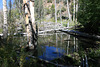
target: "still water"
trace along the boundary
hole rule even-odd
[[[76,38],[65,33],[58,32],[60,33],[50,33],[46,34],[46,33],[42,35],[39,35],[38,42],[38,47],[37,45],[38,53],[38,57],[45,60],[49,60],[49,61],[53,60],[57,58],[62,58],[63,55],[66,55],[73,54],[73,53],[78,51],[78,47],[77,40],[78,42],[77,38]]]
[[[41,59],[51,61],[59,58],[61,59],[60,61],[62,62],[64,61],[65,63],[69,65],[69,64],[72,65],[76,65],[84,67],[89,67],[90,64],[90,67],[95,67],[96,64],[97,66],[97,67],[100,65],[98,64],[97,64],[91,61],[91,59],[95,59],[90,57],[92,56],[88,53],[90,53],[89,50],[90,52],[89,48],[92,49],[90,48],[94,48],[94,44],[96,47],[95,41],[87,40],[89,39],[79,38],[81,37],[77,38],[76,38],[66,33],[59,32],[57,33],[45,33],[38,36],[38,42],[37,51],[36,51],[34,56],[35,56]],[[72,61],[70,60],[74,59],[76,60]],[[99,63],[99,61],[95,61],[98,63]],[[59,63],[59,61],[58,61],[55,62]],[[71,58],[73,59],[69,59],[69,57]],[[88,56],[86,55],[89,54]],[[66,58],[67,55],[67,60]],[[61,60],[63,59],[63,61]],[[70,61],[72,62],[69,62]],[[69,63],[66,63],[67,62]]]

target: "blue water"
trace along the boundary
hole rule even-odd
[[[38,56],[39,58],[50,61],[53,60],[57,58],[61,58],[65,52],[65,50],[51,46],[42,46],[42,49],[46,49],[45,50],[41,56]]]

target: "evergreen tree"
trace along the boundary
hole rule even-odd
[[[100,23],[100,17],[99,19],[100,13],[100,0],[79,0],[79,9],[78,16],[78,20],[84,27],[84,31],[88,32],[86,33],[99,34],[100,32],[100,25],[99,27]]]

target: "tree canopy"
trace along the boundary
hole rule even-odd
[[[80,22],[84,27],[84,31],[88,32],[86,33],[99,34],[100,32],[100,17],[99,19],[100,15],[100,0],[79,0],[79,7],[78,18],[78,22]]]

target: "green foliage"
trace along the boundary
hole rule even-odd
[[[45,8],[46,14],[47,15],[51,13],[51,10],[49,8]]]
[[[61,0],[56,0],[56,4],[57,3],[61,2]]]
[[[63,2],[65,6],[67,4],[67,0],[65,0]]]
[[[100,33],[100,29],[99,31],[100,27],[99,24],[100,26],[100,17],[99,19],[100,14],[99,9],[100,11],[100,0],[94,0],[96,1],[92,0],[79,0],[80,7],[79,8],[78,17],[78,21],[83,25],[85,29],[84,30],[89,33],[93,33],[91,34],[95,33],[93,34],[99,34]]]
[[[18,60],[18,53],[17,55],[16,50],[17,50],[21,47],[17,45],[22,42],[18,41],[20,39],[14,39],[12,38],[14,37],[10,36],[6,39],[8,40],[4,40],[0,41],[0,45],[1,43],[0,48],[0,54],[1,52],[0,57],[0,66],[3,67],[13,67],[13,66],[17,67],[18,66],[17,62],[18,64],[17,58]]]
[[[98,49],[90,49],[91,52],[89,53],[89,57],[93,57],[91,58],[97,57],[95,58],[100,57],[100,48]]]
[[[61,9],[61,12],[65,12],[66,10],[65,6],[64,8],[63,6]]]
[[[47,3],[52,3],[52,0],[47,0]]]
[[[2,33],[2,31],[4,30],[0,29],[0,33]]]
[[[55,5],[53,3],[51,7],[51,12],[53,18],[55,15]]]
[[[41,19],[44,17],[44,9],[43,4],[43,0],[35,0],[35,8],[36,6],[35,10],[36,16],[36,20]]]

